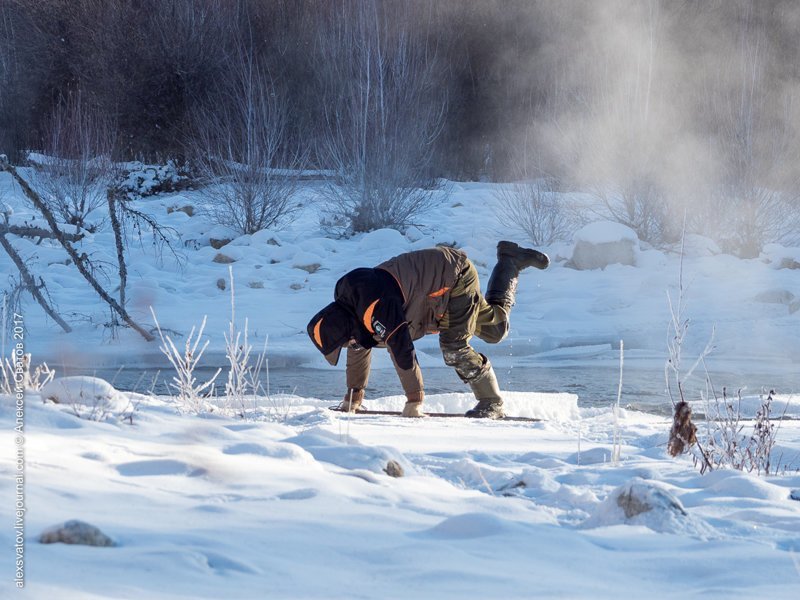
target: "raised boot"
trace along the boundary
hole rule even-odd
[[[513,242],[507,241],[500,241],[497,245],[497,257],[499,261],[507,258],[512,260],[518,270],[522,270],[532,266],[542,270],[546,269],[549,265],[549,257],[545,254],[534,249],[524,248]]]
[[[471,418],[482,418],[497,419],[505,417],[502,407],[503,403],[500,393],[497,379],[491,364],[484,355],[484,366],[478,376],[473,380],[469,382],[471,388],[478,402],[474,408],[466,412],[465,416]]]
[[[500,241],[497,246],[497,257],[498,261],[493,270],[488,283],[485,298],[489,304],[502,306],[508,309],[514,305],[519,273],[522,269],[532,266],[543,270],[550,264],[547,255],[533,249],[522,248],[518,244],[508,241]]]

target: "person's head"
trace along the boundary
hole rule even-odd
[[[335,366],[338,362],[342,347],[348,346],[370,348],[377,344],[371,336],[351,313],[337,302],[332,302],[316,314],[307,325],[307,332],[312,341],[331,365]]]

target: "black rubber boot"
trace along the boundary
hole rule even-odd
[[[498,262],[506,258],[511,259],[518,270],[522,270],[532,266],[542,270],[546,269],[549,265],[549,257],[545,254],[534,249],[524,248],[513,242],[507,241],[500,241],[497,246],[497,254]]]
[[[502,402],[499,403],[486,400],[481,400],[474,408],[466,412],[464,416],[471,418],[502,419],[505,415],[502,408]]]
[[[498,261],[493,270],[488,283],[485,298],[489,304],[498,305],[509,309],[514,305],[519,273],[522,269],[533,266],[539,269],[545,269],[550,264],[547,255],[533,249],[522,248],[515,243],[508,241],[500,241],[497,246],[497,257]]]
[[[471,418],[482,418],[497,419],[505,417],[502,407],[503,403],[500,393],[495,373],[490,363],[487,358],[483,356],[485,362],[480,374],[474,380],[469,382],[478,403],[474,408],[466,412],[465,416]]]
[[[514,305],[516,292],[518,281],[519,270],[510,258],[500,258],[494,268],[489,279],[485,296],[487,303],[501,306],[509,310]]]

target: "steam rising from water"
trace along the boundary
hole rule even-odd
[[[533,111],[524,106],[509,119],[518,124],[515,156],[524,162],[519,171],[529,175],[543,172],[577,188],[594,190],[604,197],[622,195],[668,208],[663,218],[667,238],[679,235],[685,209],[689,211],[689,228],[724,241],[730,231],[756,227],[757,242],[735,241],[742,255],[757,253],[763,241],[799,242],[797,220],[784,218],[788,202],[798,213],[797,191],[800,180],[800,53],[795,37],[800,25],[800,2],[737,0],[726,1],[607,0],[531,3],[529,29],[542,39],[530,58],[530,81],[546,88],[546,99]]]

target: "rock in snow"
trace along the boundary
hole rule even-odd
[[[59,543],[100,547],[109,547],[115,545],[113,540],[96,527],[80,520],[71,520],[62,524],[49,528],[41,534],[39,541],[44,544]]]
[[[761,260],[769,264],[775,269],[800,269],[800,247],[785,247],[779,244],[773,243],[765,245],[760,256]]]
[[[634,478],[614,490],[598,507],[592,516],[584,522],[583,527],[590,528],[623,524],[644,526],[659,533],[681,533],[706,538],[713,536],[713,529],[704,522],[688,514],[680,501],[664,486],[656,482],[639,478]]]
[[[385,468],[384,467],[384,472],[390,476],[395,478],[399,478],[404,476],[404,471],[401,465],[397,461],[393,460],[389,460]]]
[[[580,270],[603,269],[611,264],[635,265],[640,243],[635,232],[631,229],[621,224],[608,221],[600,221],[588,225],[577,232],[574,237],[575,244],[571,261],[573,267]]]

